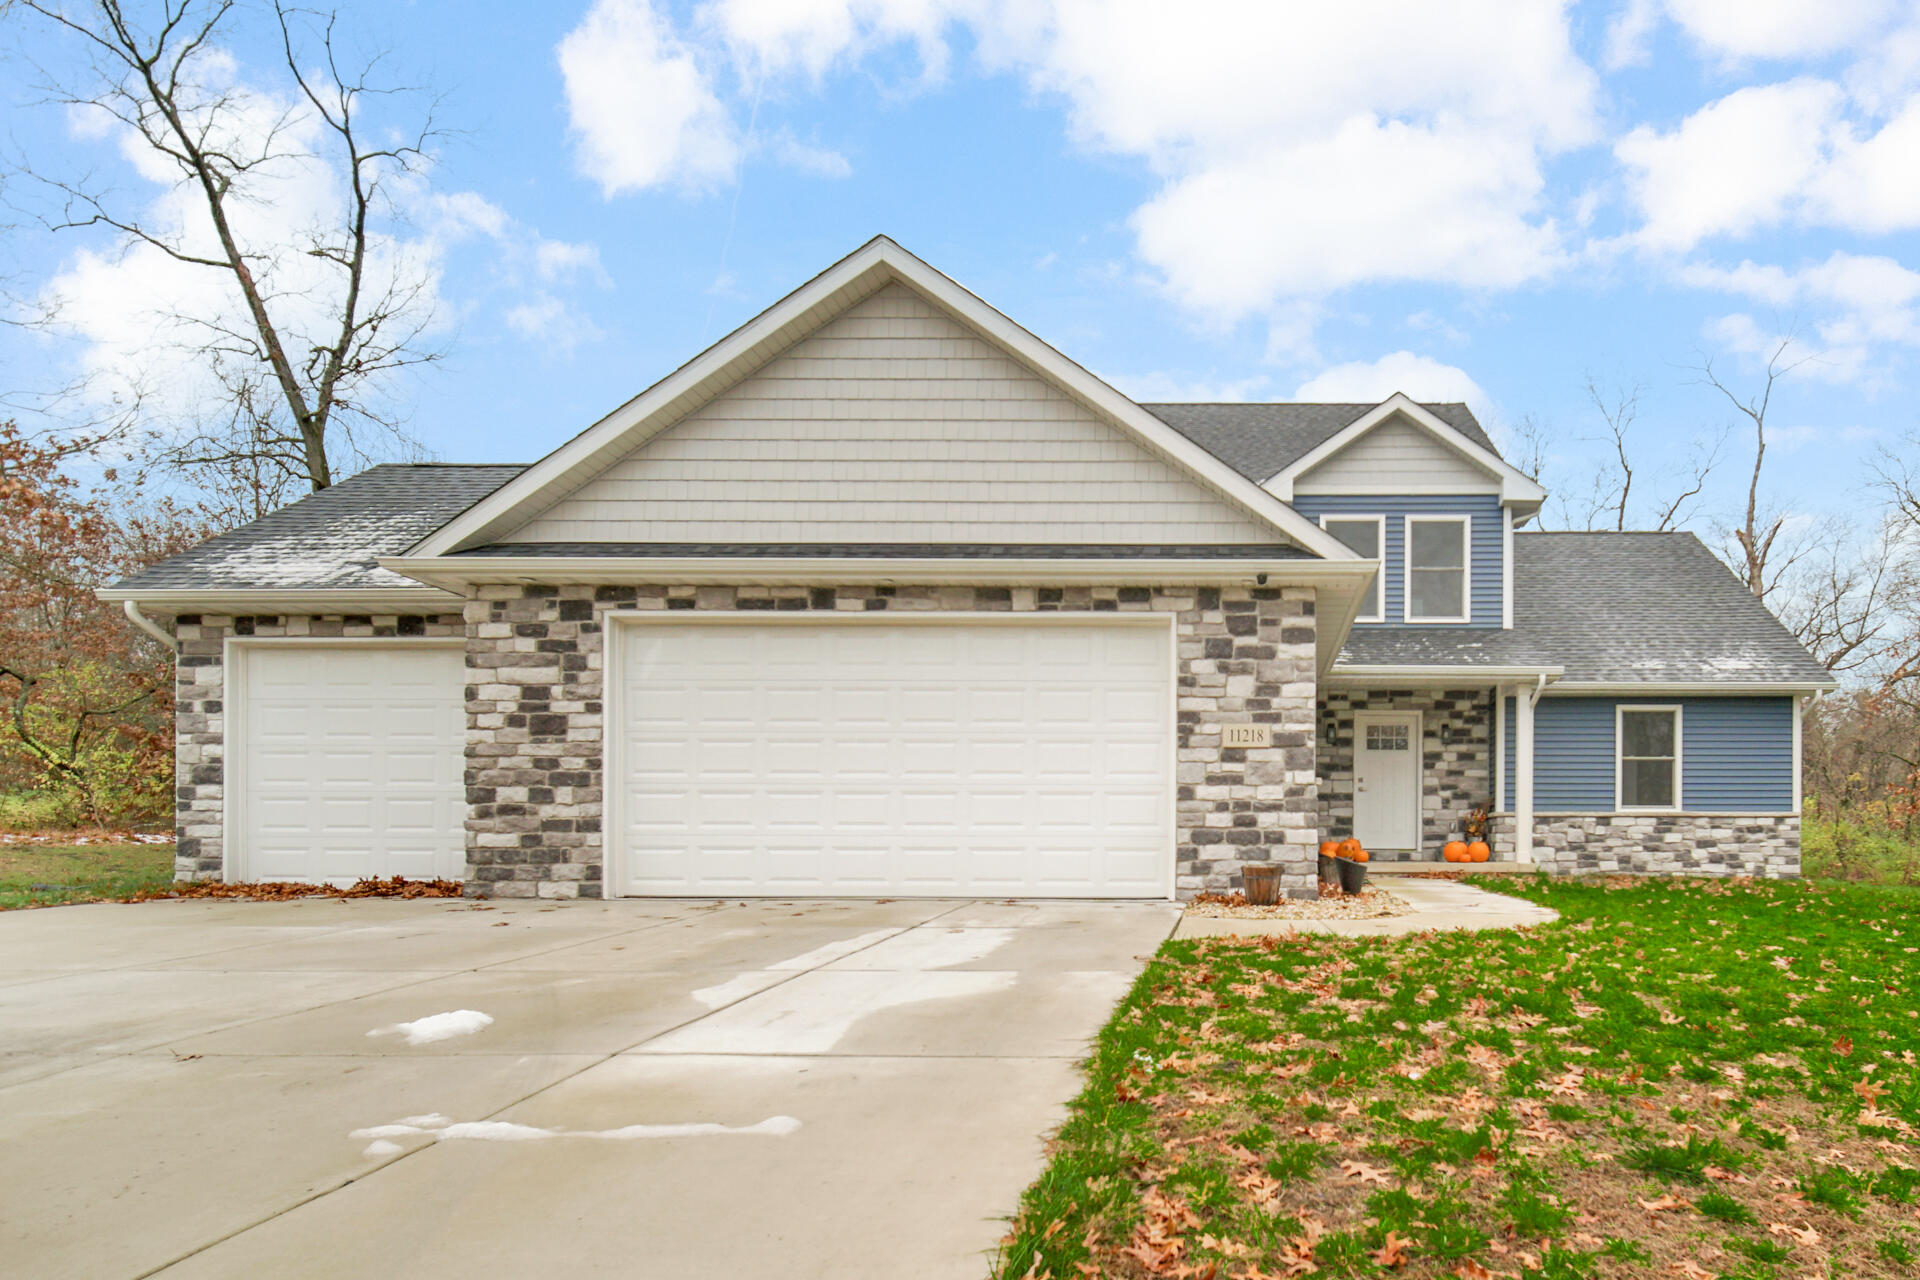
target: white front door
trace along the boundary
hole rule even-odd
[[[1419,713],[1357,713],[1355,718],[1354,827],[1355,837],[1369,850],[1417,850],[1419,846],[1419,802],[1421,785]]]

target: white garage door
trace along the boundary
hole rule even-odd
[[[464,877],[464,657],[459,645],[308,644],[238,646],[238,740],[230,745],[229,784],[236,787],[238,841],[228,862],[230,878],[350,883],[365,876]]]
[[[615,873],[626,894],[1165,896],[1171,891],[1171,636],[1163,619],[1149,622],[962,622],[628,623],[619,634],[615,819],[620,840]]]

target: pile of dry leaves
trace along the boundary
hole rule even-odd
[[[173,899],[227,899],[257,901],[281,901],[314,897],[347,899],[378,898],[421,899],[462,897],[463,882],[443,879],[415,880],[395,876],[388,879],[375,878],[363,879],[348,887],[292,882],[266,882],[234,883],[210,880],[176,883],[162,890],[147,891],[132,897],[130,901]]]

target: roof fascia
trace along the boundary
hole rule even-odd
[[[522,516],[543,508],[603,456],[628,451],[681,417],[674,408],[713,384],[731,385],[767,359],[766,344],[776,341],[789,345],[890,281],[897,280],[929,296],[1019,360],[1155,451],[1324,560],[1350,560],[1354,553],[1288,506],[958,284],[885,237],[876,237],[441,527],[409,550],[412,556],[441,555],[483,543]],[[846,295],[837,307],[829,305],[844,291]]]
[[[1404,393],[1397,392],[1267,480],[1263,487],[1284,501],[1293,501],[1295,481],[1395,415],[1402,415],[1475,464],[1491,472],[1499,483],[1502,501],[1536,508],[1545,499],[1545,490],[1525,474],[1470,439]]]
[[[1562,681],[1549,691],[1548,697],[1557,693],[1563,696],[1583,695],[1650,696],[1685,694],[1697,696],[1770,694],[1783,696],[1826,691],[1839,688],[1838,680],[1821,680],[1731,682],[1713,681],[1610,682],[1602,681]]]
[[[166,614],[186,612],[305,614],[341,612],[363,614],[463,606],[463,594],[429,585],[412,585],[400,587],[309,589],[178,588],[119,590],[104,587],[94,594],[105,603],[133,602],[143,610]]]
[[[1473,666],[1421,664],[1336,664],[1328,673],[1329,681],[1359,686],[1374,686],[1412,682],[1467,684],[1545,681],[1550,684],[1564,674],[1564,667],[1555,665],[1529,666],[1525,665]]]

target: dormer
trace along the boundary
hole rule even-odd
[[[1264,487],[1359,553],[1380,558],[1384,566],[1355,625],[1461,628],[1510,628],[1512,624],[1511,534],[1537,513],[1546,494],[1538,484],[1502,459],[1464,405],[1424,405],[1398,393],[1362,414],[1265,481]]]

